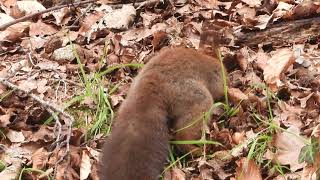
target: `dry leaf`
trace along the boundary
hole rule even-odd
[[[247,4],[251,7],[260,7],[261,6],[261,2],[263,1],[260,0],[240,0],[243,2]]]
[[[300,139],[304,138],[299,135],[300,130],[296,127],[294,126],[290,126],[286,131],[281,133],[277,133],[275,137],[275,141],[274,145],[277,149],[277,151],[275,155],[275,159],[282,165],[290,165],[290,168],[293,172],[305,166],[305,163],[299,163],[298,160],[299,155],[301,150],[305,145],[303,141]]]
[[[261,15],[257,16],[258,23],[254,26],[262,30],[265,29],[270,22],[273,17],[273,15],[269,16],[271,15],[264,14],[266,15]]]
[[[278,87],[282,84],[280,80],[282,73],[284,73],[288,68],[291,65],[295,62],[295,57],[294,59],[293,53],[290,49],[284,48],[286,49],[281,49],[276,51],[274,55],[267,61],[267,64],[264,70],[264,80],[265,80],[267,84],[271,85],[271,89],[272,87],[273,89]],[[275,85],[276,87],[273,86]]]
[[[80,179],[82,180],[87,179],[91,171],[91,167],[92,165],[90,161],[89,152],[87,150],[83,150],[85,151],[82,151],[82,155],[80,167]]]
[[[19,143],[24,142],[25,138],[22,132],[15,131],[10,129],[6,135],[6,136],[11,142],[15,143]]]
[[[17,178],[21,169],[22,164],[22,160],[17,158],[16,158],[10,162],[12,163],[1,172],[0,173],[0,179],[3,180],[11,180],[16,179],[16,176]]]
[[[32,162],[32,168],[37,169],[43,169],[45,167],[48,160],[48,153],[43,147],[39,149],[33,153],[31,158]]]
[[[166,180],[185,180],[185,173],[176,167],[173,167],[171,170],[166,172],[164,178]]]
[[[245,132],[236,132],[232,135],[232,139],[235,144],[237,144],[244,143],[246,139],[245,134]]]
[[[294,5],[290,4],[280,1],[277,7],[274,11],[274,14],[275,20],[282,18],[288,11],[292,9]]]
[[[232,103],[237,104],[243,101],[248,100],[248,96],[241,91],[240,89],[236,88],[228,88],[228,95],[230,98],[231,102],[234,102]]]
[[[94,13],[87,16],[82,20],[84,21],[81,21],[81,28],[79,30],[79,35],[81,35],[85,37],[87,37],[87,34],[95,23],[100,19],[103,17],[103,13],[98,11],[97,13]],[[88,38],[90,38],[89,36]]]
[[[3,31],[0,31],[0,42],[3,41],[15,42],[19,40],[22,36],[23,37],[25,29],[28,28],[31,23],[32,22],[21,22],[16,24],[15,24],[9,27]]]
[[[30,26],[29,35],[32,36],[42,36],[55,34],[58,31],[51,25],[49,25],[44,23],[39,20],[37,23],[32,23]]]
[[[237,164],[238,164],[238,167],[236,169],[236,179],[239,180],[262,180],[262,178],[259,167],[258,167],[252,159],[243,158],[239,160]]]

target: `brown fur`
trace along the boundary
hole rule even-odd
[[[223,96],[223,81],[221,75],[221,67],[218,60],[203,54],[193,49],[181,48],[167,48],[152,58],[138,75],[131,86],[125,101],[123,102],[115,119],[115,124],[109,137],[104,146],[101,172],[102,172],[101,180],[154,180],[158,178],[165,164],[168,152],[169,128],[180,129],[192,123],[211,107],[214,99],[217,99]],[[175,140],[196,140],[200,139],[201,133],[201,120],[200,123],[178,132],[175,136]],[[191,145],[184,145],[179,148],[185,152],[195,148]]]

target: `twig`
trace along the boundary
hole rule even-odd
[[[44,10],[19,18],[7,23],[0,26],[0,31],[4,30],[9,27],[17,23],[25,21],[39,15],[41,15],[45,13],[60,9],[69,6],[69,4],[65,4],[63,5],[55,6]],[[73,5],[77,5],[77,6],[89,3],[95,2],[98,0],[85,0],[87,1],[82,1],[73,3]]]
[[[66,7],[67,7],[71,4],[64,4],[62,5],[56,6],[31,14],[14,20],[10,22],[4,24],[0,26],[0,31],[2,31],[11,26],[20,22],[22,22],[32,18],[36,16],[56,10]],[[149,0],[139,3],[135,3],[134,6],[138,10],[145,6],[147,6],[155,4],[159,2],[161,0]],[[98,0],[85,0],[87,1],[82,1],[73,3],[74,6],[77,6],[95,2]],[[115,8],[120,8],[125,4],[111,4],[109,5]]]
[[[89,4],[88,6],[83,13],[79,16],[77,18],[72,24],[70,27],[74,26],[79,22],[80,18],[84,17],[87,12],[92,8],[93,4],[94,3]]]
[[[67,136],[66,141],[66,152],[69,152],[70,148],[69,147],[70,140],[72,129],[72,123],[74,122],[74,118],[71,115],[64,111],[64,110],[53,103],[50,103],[42,99],[36,95],[29,92],[25,90],[20,88],[7,80],[3,78],[0,78],[0,83],[1,83],[8,87],[12,89],[21,91],[25,93],[30,97],[39,103],[46,108],[49,108],[60,113],[66,118],[69,120],[65,122],[68,128]]]
[[[55,123],[54,130],[57,137],[55,142],[52,144],[56,144],[56,147],[60,146],[59,145],[60,138],[62,130],[62,126],[60,121],[58,117],[54,111],[52,109],[48,108],[47,109],[47,110],[51,115],[55,121]]]
[[[42,174],[39,176],[39,180],[40,179],[47,177],[53,172],[53,168],[49,168],[49,169],[45,171],[46,172]]]

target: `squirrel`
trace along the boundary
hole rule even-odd
[[[224,94],[223,87],[222,68],[218,59],[191,48],[176,47],[162,49],[158,54],[151,58],[138,74],[131,85],[125,100],[120,106],[114,121],[114,126],[103,147],[100,178],[102,180],[154,180],[158,179],[165,165],[168,153],[170,136],[170,129],[178,130],[183,129],[172,136],[177,140],[183,141],[188,140],[199,140],[201,137],[202,121],[198,122],[191,126],[185,128],[206,112],[212,107],[214,100],[222,99]],[[177,145],[180,152],[188,152],[198,147],[194,145]]]

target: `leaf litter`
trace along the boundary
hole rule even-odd
[[[215,110],[206,135],[209,139],[224,144],[224,146],[206,145],[206,157],[175,156],[164,175],[165,179],[296,179],[312,180],[319,178],[320,140],[319,116],[320,94],[319,68],[320,61],[319,34],[313,30],[303,32],[310,33],[308,39],[301,40],[293,35],[287,42],[278,38],[279,42],[268,41],[268,35],[253,46],[241,40],[248,33],[260,33],[290,22],[309,18],[318,22],[320,10],[320,4],[316,1],[279,1],[249,0],[235,1],[228,0],[176,1],[150,1],[123,4],[98,1],[83,5],[67,5],[62,8],[16,23],[0,32],[0,158],[0,162],[6,166],[0,173],[1,180],[20,176],[27,179],[97,179],[100,152],[105,136],[110,133],[113,114],[124,99],[133,78],[139,70],[134,64],[147,62],[150,57],[164,47],[180,45],[196,48],[204,47],[200,43],[219,45],[228,73],[229,86],[228,93],[230,102],[222,109]],[[44,0],[32,1],[5,0],[0,2],[0,26],[30,14],[50,8],[65,5],[64,1],[48,1]],[[283,38],[290,32],[280,31]],[[71,122],[71,115],[76,120]],[[69,127],[70,121],[74,126]],[[132,64],[127,66],[121,64]]]

